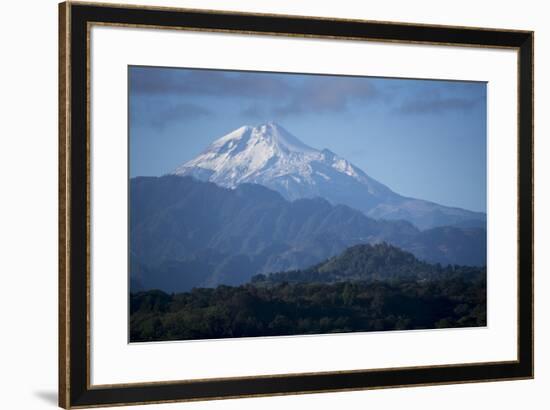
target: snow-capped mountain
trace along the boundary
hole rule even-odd
[[[227,188],[234,188],[241,183],[253,183],[263,185],[278,192],[290,200],[303,198],[322,197],[335,204],[343,204],[362,211],[369,216],[381,219],[406,219],[421,228],[458,224],[485,226],[485,214],[447,207],[426,201],[404,197],[394,192],[386,186],[370,177],[363,171],[345,159],[327,149],[318,150],[305,144],[279,125],[270,122],[256,127],[244,126],[214,141],[204,152],[174,170],[173,174],[183,176],[192,176],[200,180],[210,181]]]

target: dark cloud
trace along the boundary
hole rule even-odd
[[[290,91],[288,83],[280,78],[258,73],[225,72],[210,70],[180,70],[176,69],[133,67],[130,71],[130,91],[138,94],[159,95],[157,94],[208,96],[225,97],[223,96],[258,98],[272,97],[282,97]]]

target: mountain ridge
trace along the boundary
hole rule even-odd
[[[421,231],[408,222],[375,220],[345,205],[333,205],[323,198],[305,198],[290,202],[276,192],[258,184],[242,184],[234,189],[223,188],[213,183],[200,181],[192,177],[165,176],[132,178],[130,182],[130,237],[131,279],[135,287],[164,289],[169,291],[184,290],[197,286],[236,285],[246,282],[255,274],[288,270],[310,266],[336,254],[354,244],[386,241],[412,252],[418,257],[436,263],[485,265],[485,230],[478,228],[465,228],[447,227]]]

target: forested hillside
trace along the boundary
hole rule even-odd
[[[482,268],[432,265],[418,260],[411,254],[385,243],[374,246],[362,245],[349,248],[338,256],[305,270],[255,276],[251,283],[234,287],[222,285],[215,288],[196,288],[189,292],[170,294],[160,291],[137,292],[131,295],[130,337],[132,342],[145,341],[201,339],[347,332],[482,326],[486,325],[486,269]]]

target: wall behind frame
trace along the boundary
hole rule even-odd
[[[0,375],[3,388],[2,407],[8,409],[33,409],[56,408],[57,390],[57,1],[28,0],[6,3],[3,10],[3,23],[0,27],[2,42],[2,63],[0,67],[0,129],[0,167],[2,200],[0,204],[0,271],[2,275],[0,360],[3,364]],[[535,30],[535,115],[536,119],[535,150],[536,176],[535,257],[536,379],[529,381],[488,383],[265,398],[150,406],[146,409],[245,410],[291,408],[335,409],[396,408],[406,402],[409,408],[461,410],[465,408],[546,409],[550,402],[545,391],[550,384],[550,353],[543,347],[550,345],[550,323],[545,316],[550,310],[550,299],[545,297],[550,289],[550,261],[543,247],[549,240],[550,218],[543,210],[550,209],[549,174],[550,141],[539,136],[550,135],[550,120],[545,113],[550,105],[550,80],[543,74],[550,72],[550,57],[543,51],[550,49],[550,29],[546,24],[544,3],[531,0],[516,2],[465,0],[461,2],[416,1],[356,2],[352,0],[328,1],[303,0],[299,3],[288,0],[200,0],[130,1],[118,0],[117,3],[128,3],[333,17]]]

